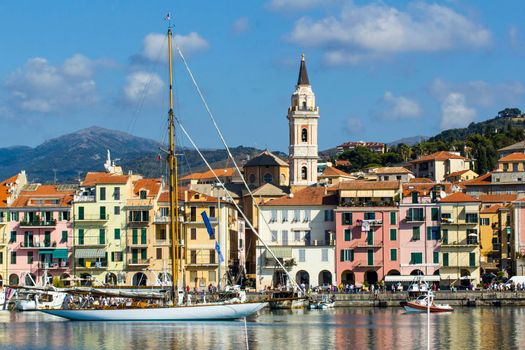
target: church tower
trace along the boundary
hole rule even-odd
[[[307,186],[317,183],[317,163],[318,157],[317,134],[317,130],[319,114],[319,109],[316,105],[315,100],[315,96],[312,90],[308,77],[305,60],[303,53],[301,61],[298,79],[295,91],[292,95],[291,100],[291,106],[288,110],[289,130],[290,177],[290,184],[293,186]]]

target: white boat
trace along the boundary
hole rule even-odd
[[[173,307],[134,309],[75,310],[40,310],[44,313],[76,321],[193,321],[216,320],[228,320],[241,319],[253,314],[265,307],[268,303],[262,302],[230,304],[215,304]]]
[[[32,291],[31,293],[18,293],[20,299],[17,299],[15,303],[15,310],[20,311],[34,311],[40,309],[57,309],[61,308],[64,300],[67,294],[62,292],[54,292],[50,291],[41,293]]]

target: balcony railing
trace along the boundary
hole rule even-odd
[[[335,244],[335,240],[314,240],[306,241],[305,239],[305,246],[334,246]]]
[[[109,220],[109,215],[107,214],[105,215],[84,215],[80,217],[79,216],[75,216],[74,220],[77,221],[105,221]]]
[[[76,266],[76,269],[79,270],[100,270],[107,269],[107,263],[98,262],[94,262],[96,263],[93,263],[88,266],[87,264],[83,266],[79,265]]]
[[[383,224],[383,220],[379,219],[366,219],[364,220],[356,220],[356,225],[358,226],[362,226],[367,224],[371,226],[380,226]]]
[[[478,242],[477,240],[471,239],[472,240],[452,241],[442,241],[441,246],[442,247],[467,247],[478,246]]]
[[[407,216],[406,218],[406,222],[423,222],[425,221],[425,217],[423,216]]]
[[[69,264],[65,261],[59,263],[57,262],[52,263],[44,262],[39,262],[38,266],[39,266],[40,269],[51,269],[49,270],[58,269],[64,269],[69,268]]]
[[[376,261],[370,262],[367,260],[361,260],[357,262],[357,266],[362,267],[374,267],[378,268],[383,266],[383,262],[381,261]]]
[[[96,200],[96,199],[95,195],[75,195],[74,198],[74,202],[95,202]]]
[[[31,220],[25,221],[25,220],[20,222],[20,227],[52,227],[56,226],[56,221],[57,220],[54,219],[50,220]]]
[[[56,242],[48,242],[44,241],[44,242],[35,243],[31,242],[21,242],[19,246],[19,248],[24,249],[30,249],[49,248],[55,247],[57,246]]]
[[[360,248],[379,248],[383,246],[383,242],[382,241],[378,242],[374,242],[362,241],[356,244],[355,247]]]
[[[139,258],[135,258],[137,259],[130,258],[132,259],[128,259],[127,264],[130,266],[148,265],[150,264],[150,258],[145,259]]]
[[[170,217],[168,216],[155,216],[153,222],[156,224],[166,224],[170,222]]]

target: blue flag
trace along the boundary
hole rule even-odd
[[[206,213],[206,212],[202,211],[201,214],[202,218],[207,229],[207,231],[210,237],[210,239],[214,239],[215,237],[214,229],[213,228]]]
[[[219,241],[216,241],[215,248],[218,254],[219,259],[219,263],[220,263],[224,262],[224,258],[221,251],[220,246],[218,242]]]

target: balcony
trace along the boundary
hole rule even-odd
[[[153,220],[154,224],[168,224],[170,221],[170,217],[168,216],[155,216]]]
[[[86,203],[95,202],[96,200],[96,199],[95,195],[75,195],[74,198],[74,202],[81,203]]]
[[[306,241],[305,239],[305,246],[335,246],[335,240],[314,240]],[[284,244],[282,245],[288,245],[286,244],[282,243]]]
[[[147,240],[144,241],[140,240],[134,241],[132,240],[129,244],[130,246],[137,247],[144,247],[148,246],[148,244]]]
[[[127,265],[131,267],[135,267],[146,266],[150,264],[150,258],[144,259],[138,258],[134,259],[132,258],[127,260]]]
[[[370,262],[367,260],[361,260],[357,262],[356,267],[371,268],[380,268],[383,266],[383,262],[381,261],[376,261]]]
[[[104,222],[109,220],[109,215],[85,215],[81,217],[76,216],[74,217],[74,221],[79,222]]]
[[[77,265],[76,268],[76,270],[106,270],[107,268],[107,264],[103,264],[102,262],[96,262],[93,264],[92,264],[88,261],[86,261],[84,266]]]
[[[383,222],[383,220],[377,219],[370,219],[366,220],[356,220],[356,226],[363,226],[367,225],[372,226],[382,226]]]
[[[442,241],[441,246],[443,248],[460,248],[465,247],[469,248],[476,247],[479,245],[478,241],[473,239],[466,239],[468,240],[456,241]]]
[[[58,262],[53,263],[43,262],[39,262],[38,266],[40,269],[57,270],[63,269],[67,269],[69,268],[69,264],[67,262],[63,261],[64,262],[56,263]]]
[[[44,228],[55,227],[56,225],[56,221],[57,220],[54,219],[50,220],[39,220],[23,221],[19,223],[20,228]]]
[[[52,242],[42,242],[38,243],[28,242],[21,242],[19,245],[19,249],[45,249],[52,248],[57,246],[56,242],[50,243]]]
[[[364,242],[360,241],[362,242],[358,242],[355,246],[357,248],[380,248],[383,246],[383,242],[382,241],[378,242],[371,242],[371,243],[366,241]]]
[[[423,216],[407,216],[405,221],[408,223],[412,223],[423,222],[425,221],[425,217]]]

